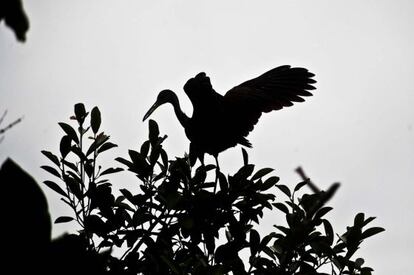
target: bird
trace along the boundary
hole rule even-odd
[[[187,116],[181,109],[178,97],[174,92],[168,89],[159,92],[156,101],[146,113],[143,118],[143,122],[160,106],[167,103],[172,105],[176,116],[184,129],[186,135],[190,142],[189,155],[191,167],[199,159],[204,166],[204,153],[214,156],[218,168],[218,154],[239,144],[251,149],[252,145],[246,137],[254,128],[262,114],[292,106],[294,102],[303,102],[305,97],[312,96],[311,90],[316,88],[312,85],[317,82],[313,79],[314,75],[305,68],[282,65],[274,68],[254,78],[244,82],[232,88],[224,95],[219,94],[213,89],[210,79],[205,72],[201,72],[186,82],[183,88],[193,106],[193,113],[191,117]]]

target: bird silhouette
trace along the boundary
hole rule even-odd
[[[193,114],[190,119],[181,109],[177,95],[172,90],[163,90],[159,93],[156,101],[144,116],[143,120],[147,119],[158,107],[166,103],[172,104],[177,118],[185,130],[186,135],[190,141],[190,162],[193,167],[198,158],[204,165],[204,154],[207,153],[215,157],[216,162],[218,166],[217,158],[219,153],[238,144],[248,147],[253,147],[246,138],[260,118],[261,114],[291,106],[296,102],[303,102],[305,97],[313,95],[308,91],[316,88],[311,85],[315,83],[314,74],[303,68],[286,65],[274,68],[255,78],[247,81],[231,89],[223,96],[216,92],[212,87],[209,77],[203,72],[188,80],[184,86],[184,90],[193,105]]]

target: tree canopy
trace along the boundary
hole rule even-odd
[[[117,146],[101,128],[101,113],[96,106],[89,113],[83,104],[76,104],[71,118],[77,126],[62,122],[58,123],[64,133],[60,143],[60,151],[57,155],[49,151],[41,151],[54,164],[41,166],[55,178],[43,182],[60,195],[62,199],[73,211],[73,215],[56,218],[55,223],[77,222],[82,230],[71,236],[80,240],[86,255],[93,255],[103,267],[97,270],[112,274],[364,274],[371,274],[372,268],[365,265],[364,259],[355,255],[361,243],[366,239],[384,230],[379,227],[367,227],[375,219],[358,212],[351,225],[338,235],[325,215],[333,209],[326,204],[337,190],[338,184],[334,184],[326,191],[315,190],[309,193],[304,188],[311,182],[307,178],[291,186],[281,184],[271,168],[257,168],[249,162],[247,152],[242,150],[243,165],[235,174],[227,175],[214,165],[191,166],[187,155],[171,159],[162,145],[167,136],[161,134],[157,123],[150,119],[148,139],[140,147],[128,151],[128,156],[115,158],[117,166],[103,168],[99,162],[101,154]],[[131,173],[136,176],[137,190],[115,189],[110,174],[123,172]],[[258,229],[266,209],[275,215],[274,231],[263,234]],[[110,253],[119,248],[123,253],[118,258]]]

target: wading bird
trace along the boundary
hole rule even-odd
[[[268,112],[290,106],[295,102],[304,102],[304,97],[313,95],[308,91],[315,89],[312,84],[317,82],[311,78],[315,75],[304,68],[293,68],[288,65],[277,67],[257,77],[232,88],[223,96],[213,90],[209,77],[202,71],[184,85],[184,90],[191,101],[193,106],[193,114],[191,118],[182,111],[176,94],[170,90],[164,90],[159,93],[156,101],[144,116],[144,121],[161,105],[168,103],[172,104],[177,118],[185,130],[186,135],[190,141],[190,162],[193,166],[198,158],[203,164],[204,154],[207,153],[215,157],[216,161],[219,153],[238,144],[248,147],[252,147],[250,142],[245,138],[254,127],[263,112]]]

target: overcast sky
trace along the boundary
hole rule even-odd
[[[104,129],[120,147],[107,155],[107,160],[119,156],[127,156],[127,150],[139,146],[147,137],[147,124],[141,122],[144,114],[154,101],[159,90],[168,88],[176,91],[187,114],[191,115],[191,105],[182,90],[184,83],[200,71],[204,71],[210,76],[216,91],[223,94],[229,89],[274,67],[285,64],[305,67],[316,74],[317,89],[307,101],[284,110],[264,115],[249,138],[255,148],[249,150],[250,160],[259,167],[273,167],[284,183],[292,186],[300,180],[294,169],[300,164],[314,181],[323,188],[338,180],[342,186],[331,204],[335,210],[329,214],[339,232],[352,221],[355,214],[361,212],[378,217],[373,225],[385,227],[387,231],[370,239],[362,245],[360,255],[376,270],[375,274],[412,274],[413,227],[414,163],[414,86],[412,82],[414,74],[414,1],[240,1],[108,1],[87,1],[25,0],[25,6],[31,25],[26,44],[17,43],[11,31],[2,26],[0,32],[0,112],[8,108],[7,122],[24,115],[24,121],[9,131],[0,146],[0,162],[10,156],[40,182],[51,177],[38,166],[49,163],[39,150],[57,151],[62,132],[56,122],[68,121],[75,103],[84,102],[89,109],[97,105],[102,112]],[[162,133],[169,134],[165,147],[171,156],[182,156],[188,149],[188,142],[170,106],[163,106],[151,116],[158,121]],[[240,148],[236,147],[219,155],[223,169],[232,174],[242,163]],[[68,211],[55,193],[45,189],[53,219]],[[269,215],[262,228],[270,230],[275,221]],[[58,224],[54,229],[55,236],[68,229]]]

